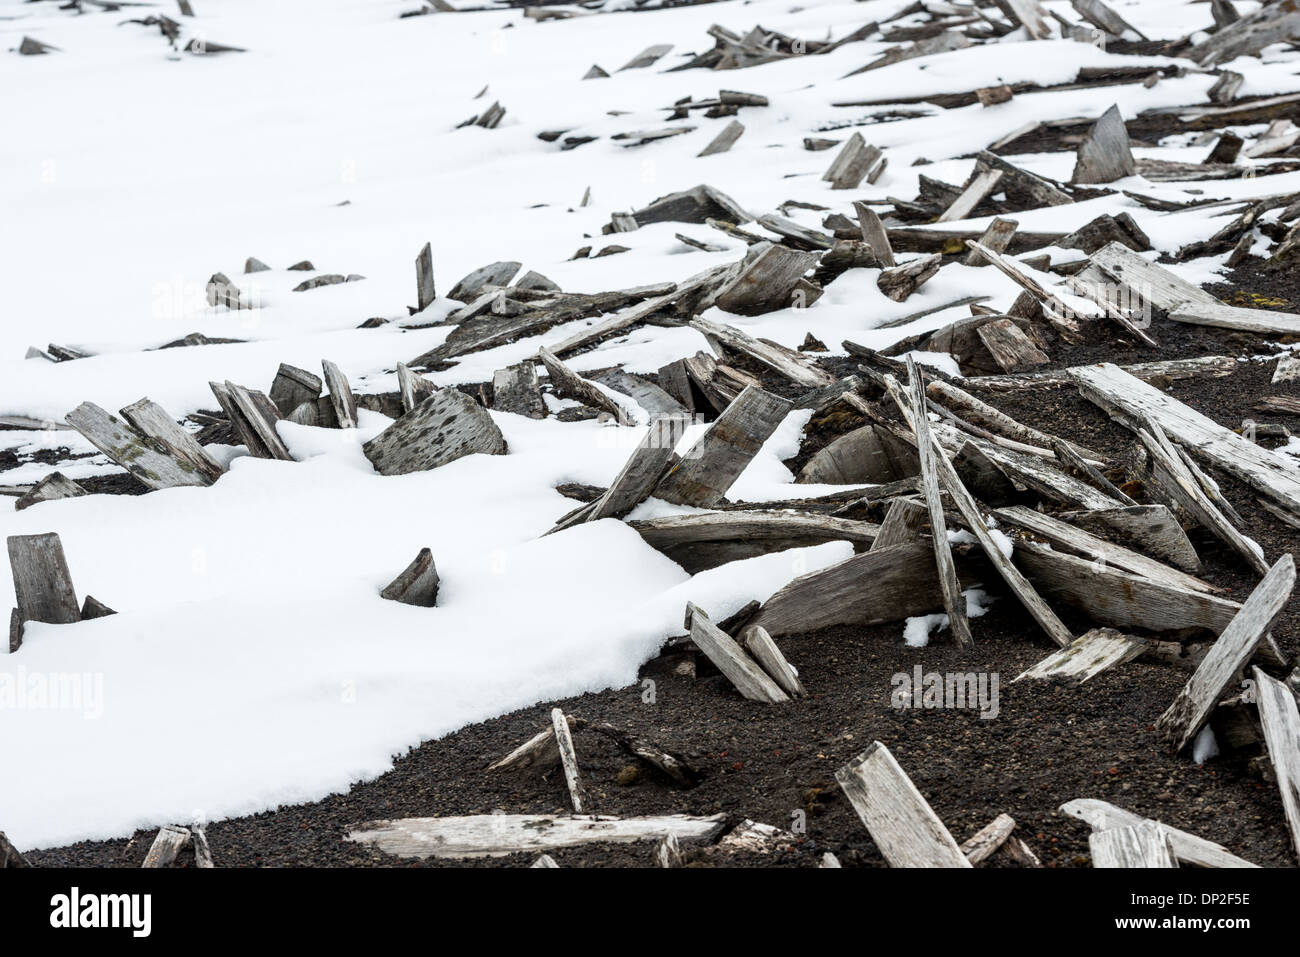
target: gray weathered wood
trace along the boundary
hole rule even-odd
[[[1022,169],[990,151],[985,150],[977,153],[977,168],[988,168],[1000,170],[1005,174],[1001,187],[1008,197],[1024,202],[1033,207],[1070,204],[1074,202],[1072,197],[1048,180]]]
[[[56,470],[46,476],[15,500],[14,510],[22,510],[41,502],[77,497],[88,494],[82,487]]]
[[[756,315],[789,307],[794,303],[792,297],[798,282],[818,261],[819,253],[792,249],[780,244],[759,243],[751,247],[736,274],[717,293],[713,303],[723,310],[737,315]]]
[[[1122,38],[1126,32],[1131,32],[1139,39],[1144,40],[1149,39],[1120,16],[1115,10],[1100,0],[1072,0],[1072,6],[1081,17],[1100,29],[1118,38]]]
[[[172,865],[180,852],[191,841],[191,833],[187,828],[171,825],[164,825],[159,830],[142,864],[142,868],[163,868]]]
[[[1300,515],[1300,465],[1260,447],[1112,364],[1105,364],[1069,369],[1070,377],[1077,383],[1084,396],[1136,431],[1144,416],[1149,416],[1172,438],[1191,452],[1255,488],[1292,514]]]
[[[737,327],[696,316],[689,322],[690,326],[716,341],[751,358],[795,383],[810,389],[823,387],[831,384],[835,381],[834,377],[820,368],[812,361],[797,351],[763,340],[756,339]]]
[[[928,520],[928,512],[926,506],[912,499],[900,497],[893,499],[878,532],[871,546],[871,551],[914,541],[919,537],[920,529]]]
[[[982,324],[975,330],[996,363],[1005,373],[1015,373],[1038,367],[1050,361],[1050,357],[1041,351],[1033,342],[1010,318],[999,318]]]
[[[46,533],[33,535],[15,535],[7,537],[7,546],[18,612],[23,622],[40,622],[58,624],[78,622],[81,616],[70,573],[58,533]]]
[[[24,623],[21,612],[16,608],[12,608],[10,617],[8,650],[10,654],[17,652],[21,647],[23,639]]]
[[[436,468],[469,454],[506,454],[505,439],[489,414],[471,398],[453,387],[429,395],[414,409],[395,421],[377,436],[363,445],[363,451],[380,475],[398,475]]]
[[[692,573],[729,562],[762,554],[831,541],[849,541],[860,548],[871,544],[878,529],[874,524],[808,512],[745,509],[658,517],[629,522],[648,544],[660,551]]]
[[[426,243],[417,256],[415,261],[417,290],[417,312],[422,311],[434,302],[436,298],[436,292],[432,257],[431,244]]]
[[[1223,630],[1205,658],[1171,705],[1156,722],[1157,738],[1172,751],[1178,752],[1195,737],[1234,678],[1245,666],[1289,599],[1295,582],[1295,564],[1291,554],[1285,554],[1273,567],[1243,604],[1230,623]]]
[[[1266,46],[1300,36],[1300,9],[1294,2],[1287,1],[1266,3],[1253,13],[1217,31],[1202,43],[1194,46],[1185,54],[1204,68],[1228,62],[1240,56],[1256,54]]]
[[[1258,866],[1232,854],[1220,845],[1166,824],[1160,824],[1167,836],[1173,853],[1179,862],[1205,868],[1253,868]],[[1124,826],[1135,826],[1155,822],[1101,800],[1084,798],[1070,801],[1059,808],[1063,813],[1084,821],[1096,830],[1107,830]]]
[[[722,813],[707,817],[680,815],[632,818],[593,816],[514,815],[498,814],[401,819],[372,822],[360,826],[347,834],[350,841],[373,844],[380,850],[400,857],[471,858],[492,857],[594,843],[623,843],[660,840],[669,832],[680,841],[710,842],[725,829],[727,816]]]
[[[742,644],[752,657],[789,697],[801,697],[807,693],[795,670],[789,663],[766,630],[761,627],[750,627],[745,630],[741,638]]]
[[[540,868],[543,869],[560,868],[558,864],[549,854],[541,854],[531,866],[531,868],[536,869]]]
[[[637,446],[620,472],[603,495],[588,506],[561,520],[552,531],[558,531],[576,524],[608,518],[621,518],[643,501],[654,491],[673,457],[676,443],[684,432],[686,420],[675,417],[663,417],[652,420],[647,434]]]
[[[432,382],[412,370],[405,363],[397,362],[397,374],[399,390],[403,411],[408,412],[415,408],[425,397],[437,391],[438,387]]]
[[[31,866],[25,858],[12,844],[2,832],[0,832],[0,869],[7,868],[22,868]]]
[[[878,178],[881,167],[882,153],[877,147],[867,145],[860,133],[854,132],[845,143],[823,176],[823,180],[831,183],[833,189],[857,189],[865,178],[872,178],[869,174],[874,174]]]
[[[160,443],[155,444],[127,423],[91,402],[84,402],[66,416],[66,421],[90,441],[93,445],[151,489],[159,489],[180,486],[205,486],[211,484],[212,478],[187,464],[182,464]]]
[[[687,613],[692,641],[718,668],[745,698],[764,703],[780,703],[790,700],[788,695],[750,656],[737,642],[711,622],[703,611],[692,604],[688,604]]]
[[[1014,681],[1026,678],[1067,680],[1081,684],[1110,668],[1134,659],[1148,649],[1150,642],[1141,638],[1123,634],[1111,628],[1097,628],[1089,631],[1075,640],[1068,646],[1055,652],[1018,676]]]
[[[1014,237],[1018,228],[1018,221],[995,217],[978,240],[980,246],[998,253],[1004,253]],[[963,261],[965,265],[975,267],[982,267],[990,264],[988,259],[976,249],[972,249]]]
[[[1030,488],[1048,500],[1075,507],[1108,509],[1119,507],[1122,503],[1054,467],[1051,463],[1041,458],[997,445],[984,439],[960,434],[960,438],[952,437],[951,427],[944,428],[942,423],[933,430],[937,436],[948,441],[950,447],[972,445],[1000,470],[1016,482]]]
[[[530,359],[493,373],[492,408],[497,411],[514,413],[535,419],[546,418],[547,412],[540,389],[535,363]]]
[[[904,264],[882,271],[877,280],[877,285],[881,292],[892,300],[900,302],[904,301],[932,277],[936,275],[943,264],[942,255],[934,254],[916,259]]]
[[[121,415],[135,430],[144,435],[151,445],[169,455],[182,469],[190,470],[214,483],[225,472],[225,468],[204,449],[193,435],[184,429],[160,406],[147,398],[143,398],[121,409]]]
[[[999,183],[1005,174],[1001,170],[985,169],[976,172],[962,192],[938,218],[935,222],[949,222],[967,219],[981,202],[996,191]]]
[[[726,152],[731,148],[744,132],[745,128],[739,121],[733,120],[696,156],[703,157]]]
[[[1086,530],[1162,560],[1190,574],[1198,574],[1202,569],[1202,563],[1192,544],[1169,508],[1163,505],[1140,505],[1121,508],[1066,512],[1057,516]]]
[[[1173,868],[1177,866],[1164,826],[1154,822],[1144,822],[1135,826],[1125,825],[1093,832],[1089,839],[1093,868]]]
[[[896,264],[888,234],[878,214],[869,206],[856,200],[853,205],[856,212],[862,237],[883,267],[892,267]]]
[[[1126,127],[1118,106],[1113,105],[1097,121],[1078,148],[1076,163],[1071,182],[1085,184],[1109,183],[1135,174],[1135,164]]]
[[[288,417],[302,404],[310,402],[314,403],[322,393],[323,384],[320,378],[314,374],[286,363],[281,363],[269,392],[269,397],[283,417]]]
[[[1294,335],[1300,332],[1300,314],[1230,306],[1220,303],[1216,304],[1189,302],[1176,307],[1169,314],[1169,318],[1178,322],[1272,335]]]
[[[916,474],[919,464],[910,449],[901,449],[902,444],[872,423],[840,436],[814,454],[795,479],[799,483],[848,485],[865,483],[882,484]]]
[[[627,413],[622,405],[592,382],[581,377],[545,347],[539,347],[538,356],[550,376],[552,390],[557,396],[576,400],[593,409],[609,414],[621,422],[626,418]]]
[[[1252,669],[1260,723],[1282,801],[1284,813],[1296,854],[1300,858],[1300,712],[1298,712],[1296,695],[1282,682],[1275,680],[1256,666]]]
[[[709,507],[720,502],[737,478],[791,409],[789,402],[753,386],[747,386],[662,480],[653,494],[675,504]]]
[[[435,607],[438,592],[439,578],[430,548],[425,547],[420,550],[416,557],[405,570],[382,590],[380,594],[382,598],[422,607]]]
[[[1218,299],[1157,264],[1149,262],[1142,256],[1122,243],[1112,242],[1090,255],[1091,262],[1125,288],[1131,303],[1148,302],[1157,308],[1167,312],[1192,304],[1202,304],[1218,308],[1222,304]]]
[[[558,753],[574,813],[583,814],[585,794],[581,781],[577,759],[568,722],[562,710],[558,707],[551,710],[552,728]]]
[[[621,369],[616,368],[589,374],[588,379],[629,397],[646,412],[653,417],[688,415],[690,410],[664,389],[649,380],[627,373]]]
[[[960,845],[960,849],[973,866],[981,863],[1002,847],[1016,826],[1016,822],[1010,815],[1002,813],[969,839]]]
[[[325,383],[329,390],[329,397],[339,424],[340,428],[357,428],[357,403],[347,378],[336,364],[327,360],[322,360]]]
[[[682,867],[684,863],[684,858],[680,848],[680,844],[676,836],[670,833],[665,835],[656,847],[655,854],[655,860],[657,865],[662,868]]]
[[[269,398],[260,392],[226,381],[223,387],[232,411],[231,420],[253,456],[289,461],[293,459],[280,437],[275,424],[279,419],[279,412]],[[214,392],[223,406],[227,409],[227,403],[214,387]]]
[[[202,869],[209,869],[214,868],[213,858],[204,828],[200,825],[196,824],[189,827],[191,838],[194,849],[196,867]]]
[[[924,380],[913,358],[910,354],[907,358],[909,406],[905,406],[900,398],[900,407],[911,424],[915,436],[920,465],[921,489],[929,516],[932,540],[944,604],[954,638],[959,647],[971,647],[973,639],[965,610],[965,603],[947,535],[947,527],[941,495],[936,458],[941,453],[932,439],[926,401]]]
[[[944,825],[884,744],[876,741],[863,753],[836,772],[836,779],[886,861],[893,867],[947,867],[968,868],[972,866]]]
[[[656,44],[646,48],[618,70],[639,69],[649,67],[666,54],[673,48],[673,44]]]

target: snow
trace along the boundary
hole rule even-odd
[[[1155,84],[1029,94],[992,108],[911,105],[915,118],[875,123],[876,108],[833,105],[1018,82],[1063,83],[1112,59],[1089,44],[1017,39],[845,76],[889,48],[879,39],[730,73],[666,70],[707,45],[711,23],[836,38],[905,8],[906,0],[754,0],[537,23],[519,9],[398,19],[414,0],[208,0],[184,29],[249,52],[201,57],[170,51],[155,27],[119,24],[126,16],[0,0],[0,47],[29,34],[62,50],[44,57],[0,56],[8,135],[0,140],[0,258],[7,279],[0,335],[0,413],[58,420],[85,399],[114,411],[146,394],[177,417],[216,406],[207,382],[226,379],[265,390],[282,361],[310,369],[335,360],[360,393],[395,389],[395,366],[442,343],[450,327],[406,328],[442,318],[457,304],[443,298],[414,318],[413,257],[430,241],[439,292],[489,261],[516,259],[571,291],[594,292],[680,279],[739,257],[743,245],[707,227],[665,223],[605,238],[610,215],[706,182],[759,215],[794,197],[852,216],[851,201],[914,195],[919,174],[960,182],[972,167],[966,156],[1033,120],[1098,115],[1114,101],[1124,114],[1202,101],[1214,78],[1196,70]],[[383,772],[404,749],[482,718],[569,694],[628,685],[665,637],[679,633],[687,599],[718,618],[852,552],[844,541],[778,553],[689,576],[616,520],[540,538],[574,503],[553,490],[561,482],[608,485],[644,429],[493,414],[511,450],[401,477],[376,476],[359,447],[389,421],[365,410],[355,433],[281,425],[296,462],[257,461],[231,448],[209,447],[231,470],[211,488],[78,498],[0,514],[3,534],[60,533],[76,585],[120,614],[71,626],[28,624],[22,650],[0,666],[0,767],[21,769],[0,792],[0,827],[22,848],[121,835],[143,826],[252,812],[322,796]],[[996,269],[949,265],[903,304],[880,294],[876,270],[850,270],[809,307],[751,317],[705,314],[793,348],[810,332],[841,356],[844,339],[877,349],[969,313],[959,306],[892,329],[890,321],[976,294],[1005,310],[1020,290]],[[685,96],[712,96],[721,85],[766,95],[772,106],[744,111],[745,134],[727,154],[695,158],[725,122],[692,114],[693,133],[629,150],[608,137],[662,124],[664,107]],[[1216,227],[1223,209],[1157,214],[1121,194],[1017,215],[1023,230],[1071,230],[1101,213],[1130,212],[1162,253]],[[24,460],[0,484],[30,484],[57,467],[73,479],[119,471],[74,432],[7,431],[0,438]],[[638,374],[710,346],[696,329],[642,326],[571,360],[578,372],[617,365]],[[808,412],[789,414],[730,491],[733,499],[759,503],[844,490],[796,484],[784,460],[797,451]],[[804,151],[803,136],[838,136],[860,127],[891,161],[879,183],[837,193],[819,178],[834,154]],[[439,384],[476,383],[593,323],[583,319],[461,360],[429,377]],[[378,592],[424,545],[432,549],[442,582],[437,609],[381,601]],[[1149,36],[1173,39],[1192,26],[1184,0],[1118,1],[1117,10]],[[4,697],[20,678],[24,689],[61,675],[89,676],[93,707],[39,708],[31,696]],[[1300,91],[1293,59],[1239,60],[1246,96]],[[1214,196],[1245,197],[1300,189],[1300,173],[1213,183]],[[232,312],[207,307],[203,284],[221,270],[257,308]],[[652,41],[675,45],[658,66],[581,81],[593,59],[612,72]],[[1035,173],[1068,179],[1070,155],[1011,157]],[[93,357],[59,364],[22,356],[51,342],[83,348]],[[454,127],[497,99],[509,110],[498,130]],[[365,275],[365,280],[294,293],[300,281],[322,272]],[[602,138],[568,152],[536,135],[559,129]],[[158,350],[196,331],[245,343]],[[1132,180],[1125,186],[1165,198],[1187,198],[1184,185]],[[630,253],[571,261],[576,248],[619,241]],[[1213,277],[1214,260],[1168,267],[1194,282]],[[943,615],[909,621],[908,642],[927,640]],[[64,446],[86,458],[45,466],[31,456]],[[687,251],[677,231],[721,244],[726,252]],[[679,514],[683,509],[650,499],[633,516]],[[954,372],[951,356],[917,354],[918,360]],[[819,227],[822,214],[797,209],[791,219]],[[1183,61],[1131,56],[1151,69]],[[249,255],[273,268],[244,276]],[[307,258],[317,273],[287,270]],[[13,603],[6,575],[0,605]]]

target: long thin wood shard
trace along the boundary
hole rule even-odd
[[[802,354],[796,351],[765,340],[756,339],[737,327],[696,316],[689,324],[712,340],[716,341],[729,348],[746,355],[795,383],[810,388],[819,388],[832,384],[836,379]]]
[[[1300,715],[1295,694],[1283,683],[1274,679],[1255,666],[1253,673],[1259,717],[1268,753],[1281,796],[1285,816],[1296,854],[1300,858]]]
[[[1158,739],[1172,751],[1180,751],[1198,734],[1227,687],[1247,663],[1282,610],[1293,589],[1296,575],[1294,559],[1287,553],[1277,562],[1252,593],[1216,641],[1200,665],[1155,726]]]
[[[417,290],[417,312],[422,311],[434,302],[436,298],[436,292],[431,248],[431,244],[426,243],[417,256],[415,261]]]
[[[584,810],[585,793],[580,776],[576,753],[570,732],[569,724],[561,708],[554,708],[551,713],[552,727],[556,746],[574,813],[582,814]]]
[[[718,668],[745,698],[764,703],[781,703],[789,700],[789,696],[749,655],[737,642],[711,622],[703,611],[694,605],[688,605],[687,610],[692,641]]]
[[[377,436],[363,445],[363,451],[377,471],[384,475],[399,475],[436,468],[470,454],[506,454],[505,439],[489,414],[470,397],[455,388],[441,389],[424,399],[414,410],[405,414]]]
[[[416,557],[404,571],[380,592],[382,598],[422,607],[435,607],[437,598],[439,581],[438,573],[429,548],[425,547],[420,550]]]
[[[791,666],[766,630],[761,627],[749,627],[742,635],[743,646],[783,691],[792,697],[800,697],[805,695],[806,691],[795,669]]]
[[[893,867],[947,867],[968,868],[972,865],[944,825],[884,744],[877,741],[859,756],[836,772],[836,779],[886,861]]]
[[[210,381],[209,385],[230,422],[236,435],[254,457],[292,461],[292,457],[279,437],[275,424],[280,418],[278,410],[268,397],[261,393],[227,381],[223,383]]]
[[[434,383],[415,372],[405,363],[397,362],[397,374],[399,391],[403,412],[410,412],[427,396],[439,390]]]
[[[1010,815],[1002,813],[969,839],[961,844],[960,849],[972,865],[978,865],[991,856],[1003,846],[1015,828],[1016,822]]]
[[[653,494],[675,504],[709,507],[720,502],[734,482],[791,409],[791,403],[754,386],[747,386],[663,479]]]
[[[1162,824],[1174,855],[1179,862],[1205,868],[1253,868],[1258,866],[1232,854],[1220,845],[1166,824]],[[1153,821],[1101,800],[1084,798],[1072,800],[1061,806],[1061,812],[1086,822],[1095,830],[1106,830],[1124,826],[1136,827]]]
[[[357,403],[347,378],[336,364],[327,360],[322,360],[325,384],[328,386],[330,399],[340,428],[357,428]]]

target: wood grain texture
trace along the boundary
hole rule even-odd
[[[430,549],[426,547],[421,549],[414,560],[391,582],[380,593],[381,598],[421,607],[436,607],[439,582],[439,577]]]
[[[1166,824],[1161,824],[1165,831],[1175,858],[1182,863],[1204,868],[1253,868],[1257,866],[1231,853],[1220,845]],[[1086,822],[1096,830],[1106,830],[1124,826],[1139,826],[1153,821],[1101,800],[1087,798],[1071,800],[1060,807],[1061,812]]]
[[[1294,850],[1300,859],[1300,716],[1295,695],[1287,685],[1270,677],[1256,666],[1253,670],[1259,718],[1269,757],[1272,764]]]
[[[1168,835],[1162,825],[1149,821],[1134,825],[1126,825],[1095,831],[1090,835],[1089,844],[1093,868],[1176,868],[1177,864],[1170,846]]]
[[[456,389],[447,388],[426,397],[417,408],[405,414],[377,436],[363,445],[364,453],[380,475],[398,475],[436,468],[469,454],[506,454],[505,439],[488,413],[472,399]]]
[[[18,612],[22,622],[40,622],[56,624],[74,623],[81,620],[80,610],[60,538],[56,532],[32,535],[15,535],[7,537],[7,546]]]
[[[181,486],[205,486],[211,484],[211,478],[193,467],[174,458],[166,448],[154,443],[127,423],[91,402],[85,402],[66,415],[66,421],[84,436],[93,445],[151,489],[160,489]]]
[[[585,794],[581,780],[578,762],[568,722],[562,710],[558,707],[551,710],[552,731],[574,814],[582,814],[584,810]]]
[[[171,825],[164,825],[159,830],[141,866],[145,868],[162,868],[171,866],[180,852],[191,841],[191,833],[187,828]]]
[[[749,627],[743,633],[741,643],[752,657],[786,694],[792,697],[801,697],[807,693],[794,668],[790,664],[766,630],[761,627]]]
[[[1110,668],[1134,659],[1148,649],[1150,643],[1145,639],[1123,634],[1111,628],[1091,629],[1066,647],[1057,651],[1017,676],[1014,681],[1026,678],[1049,680],[1062,679],[1081,684]]]
[[[687,609],[690,625],[691,640],[718,668],[745,698],[764,703],[781,703],[789,700],[789,696],[749,655],[737,642],[711,622],[705,613],[696,606],[688,604]]]

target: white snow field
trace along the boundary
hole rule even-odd
[[[248,51],[200,57],[170,49],[156,27],[121,22],[174,9],[174,4],[72,14],[52,2],[0,1],[0,246],[4,301],[0,330],[0,413],[57,421],[84,400],[114,410],[147,395],[177,418],[214,405],[209,379],[267,389],[281,361],[319,370],[321,358],[337,361],[359,392],[392,391],[395,366],[439,344],[451,326],[409,330],[416,252],[429,241],[440,294],[474,267],[514,259],[576,293],[678,280],[741,256],[745,245],[705,226],[664,223],[602,237],[611,214],[707,182],[759,215],[792,198],[851,215],[851,200],[914,196],[919,173],[961,183],[977,150],[1034,120],[1202,103],[1214,77],[1195,71],[1157,83],[1026,95],[992,108],[907,107],[925,115],[858,128],[890,158],[879,183],[837,192],[820,178],[835,153],[805,151],[803,137],[868,121],[877,108],[833,107],[834,102],[914,96],[1022,80],[1059,84],[1115,58],[1083,42],[1004,40],[843,78],[890,46],[878,39],[734,72],[664,71],[712,45],[710,24],[835,39],[904,8],[907,0],[757,0],[536,22],[517,9],[398,18],[419,0],[196,0],[184,33]],[[690,576],[614,519],[539,538],[574,504],[553,489],[561,481],[608,485],[642,430],[492,413],[511,450],[397,478],[376,475],[359,447],[390,421],[365,411],[357,431],[279,425],[296,462],[267,461],[226,449],[232,469],[214,485],[129,496],[93,495],[0,513],[2,534],[59,533],[80,598],[90,593],[120,614],[73,625],[28,624],[21,650],[0,662],[0,828],[21,848],[124,835],[138,828],[243,814],[321,797],[389,769],[393,757],[421,741],[534,702],[634,683],[639,665],[681,628],[688,599],[718,618],[852,552],[844,541],[765,556]],[[884,298],[870,269],[840,277],[813,306],[751,318],[708,314],[791,347],[810,332],[838,352],[844,338],[877,348],[962,314],[944,310],[904,329],[873,330],[889,320],[976,293],[1005,308],[1020,290],[997,270],[951,265],[904,304]],[[715,95],[719,87],[767,95],[772,105],[743,111],[746,133],[727,154],[695,156],[729,120],[692,115],[693,133],[629,149],[610,135],[660,125],[674,100]],[[1103,212],[1130,212],[1162,252],[1212,230],[1213,209],[1167,216],[1116,194],[1018,216],[1022,230],[1074,229]],[[694,329],[646,326],[571,360],[574,368],[646,372],[710,346]],[[800,485],[781,461],[796,452],[807,413],[793,413],[729,493],[733,499],[774,500],[831,490]],[[586,320],[477,354],[429,377],[440,385],[480,381],[595,321]],[[1177,0],[1114,0],[1114,6],[1148,36],[1173,39],[1208,21],[1208,7]],[[437,609],[380,600],[378,592],[425,546],[431,547],[442,582]],[[1294,56],[1237,61],[1245,96],[1300,91]],[[0,471],[0,485],[30,484],[57,467],[73,478],[119,471],[101,457]],[[236,313],[207,307],[203,284],[218,270],[235,279],[261,306]],[[5,431],[0,448],[92,450],[76,432]],[[1300,173],[1211,183],[1226,198],[1300,190]],[[296,293],[299,260],[364,280]],[[1013,158],[1032,171],[1068,180],[1070,153]],[[509,111],[498,129],[454,128],[496,99]],[[673,51],[652,68],[615,71],[651,43],[673,43]],[[23,354],[52,341],[93,355],[57,364]],[[154,351],[192,331],[249,342]],[[85,681],[80,702],[39,699],[58,677]],[[571,151],[537,137],[549,129],[601,138]],[[1185,197],[1182,185],[1133,179],[1128,186],[1156,196]],[[622,255],[570,262],[579,246],[629,245]],[[26,35],[60,48],[44,57],[10,53]],[[724,253],[693,251],[673,237],[679,231],[728,247]],[[1137,154],[1186,160],[1185,138]],[[1222,258],[1171,267],[1197,282]],[[8,576],[0,576],[0,611],[14,604]],[[790,218],[816,228],[823,214],[795,209]],[[243,276],[250,255],[273,270]],[[614,75],[581,81],[593,62]],[[441,299],[418,322],[458,305]],[[1129,57],[1154,68],[1176,60]]]

